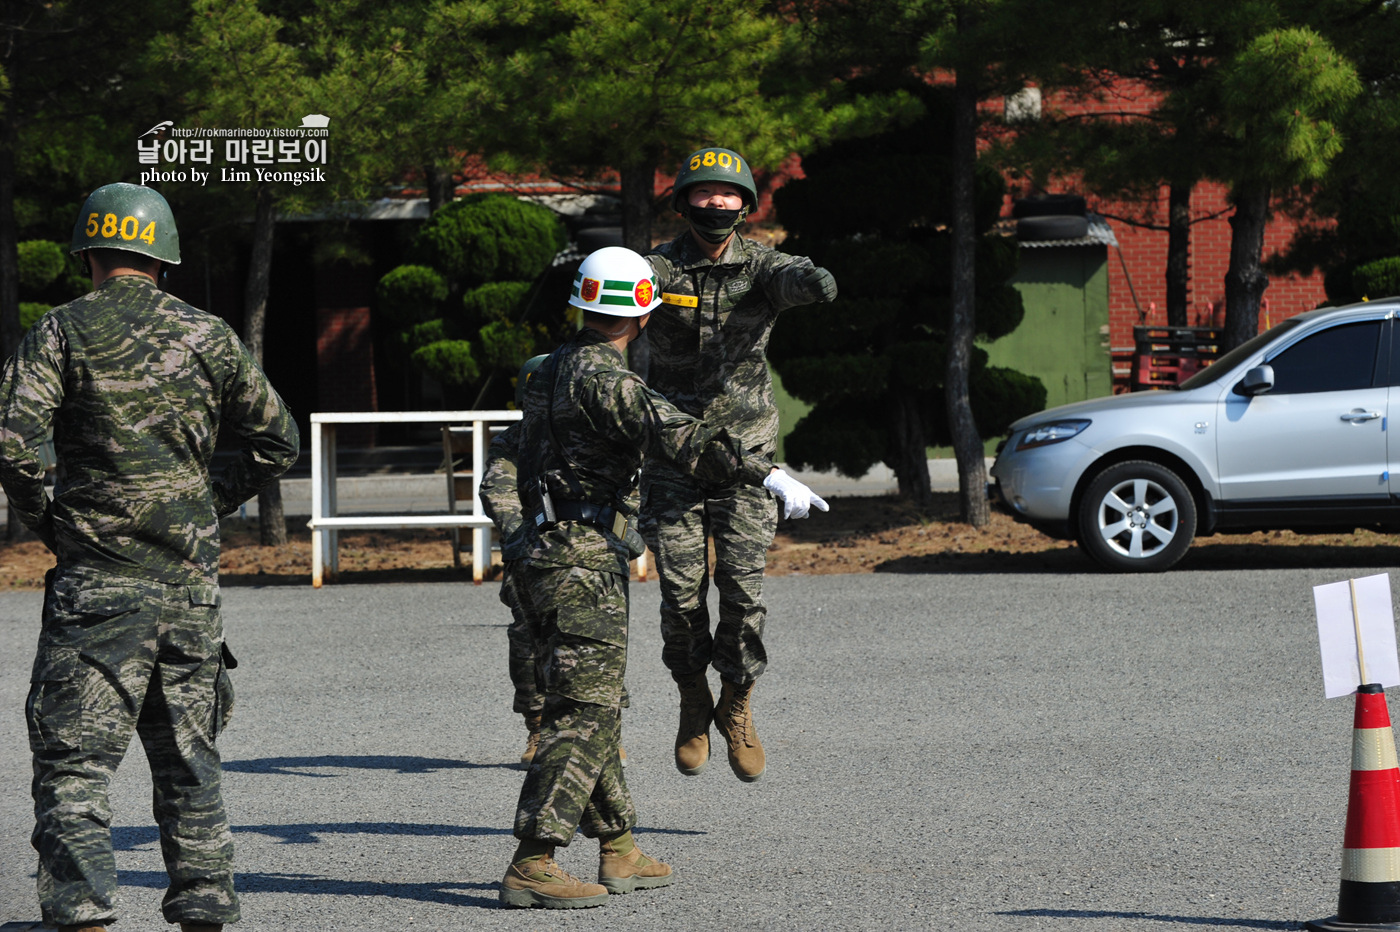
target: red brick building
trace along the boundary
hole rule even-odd
[[[1127,351],[1133,347],[1134,325],[1166,326],[1166,289],[1168,189],[1163,185],[1156,203],[1121,202],[1095,197],[1071,177],[1048,184],[1049,193],[1084,193],[1090,211],[1106,216],[1119,244],[1108,256],[1110,341],[1115,351]],[[1188,325],[1207,326],[1223,324],[1225,275],[1228,268],[1231,234],[1227,186],[1210,180],[1197,185],[1192,194],[1189,260]],[[1151,111],[1159,95],[1129,81],[1122,81],[1095,98],[1048,94],[1042,103],[1035,89],[1004,102],[1005,111],[1014,116],[1039,107],[1043,114],[1070,117],[1096,113],[1105,119],[1129,120]],[[1287,317],[1315,308],[1326,299],[1320,271],[1307,275],[1270,276],[1259,317],[1260,331]],[[1286,248],[1294,234],[1295,222],[1281,211],[1274,214],[1265,236],[1264,260]],[[1013,198],[1034,194],[1024,182],[1011,181]],[[1127,218],[1147,224],[1140,226],[1116,218]],[[988,104],[985,110],[996,110],[997,104]]]

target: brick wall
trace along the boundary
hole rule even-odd
[[[1166,273],[1167,233],[1110,220],[1121,251],[1109,249],[1111,346],[1132,347],[1132,327],[1139,324],[1166,325]],[[1189,256],[1188,324],[1205,326],[1223,324],[1225,275],[1228,269],[1231,232],[1226,187],[1216,182],[1200,183],[1193,192],[1191,206],[1193,220]],[[1270,276],[1258,323],[1261,330],[1283,319],[1314,308],[1325,300],[1321,272],[1308,275]],[[1292,218],[1276,212],[1266,231],[1264,254],[1265,259],[1287,247],[1296,226]],[[1141,212],[1141,205],[1118,204],[1089,197],[1089,209],[1108,214],[1135,214]],[[1165,219],[1167,209],[1167,189],[1163,187],[1154,215]]]
[[[1165,325],[1167,232],[1110,219],[1120,250],[1109,249],[1110,344],[1116,348],[1131,348],[1133,325]],[[1195,187],[1191,200],[1192,225],[1189,258],[1188,324],[1223,323],[1224,280],[1228,268],[1231,234],[1227,188],[1218,182],[1202,182]],[[1042,103],[1044,113],[1065,116],[1094,114],[1101,118],[1130,120],[1151,110],[1161,95],[1128,81],[1121,81],[1092,96],[1051,95]],[[1325,297],[1320,271],[1307,275],[1270,276],[1260,314],[1259,329],[1320,305]],[[1165,228],[1169,193],[1164,185],[1156,203],[1118,202],[1086,194],[1089,210],[1112,217],[1128,217]],[[1265,260],[1287,247],[1297,224],[1282,211],[1276,211],[1266,231],[1263,256]],[[1049,182],[1045,188],[1054,193],[1082,193],[1083,188],[1074,177]],[[1035,194],[1024,179],[1010,178],[1012,196]]]
[[[378,411],[373,352],[370,307],[354,305],[354,297],[362,298],[373,293],[373,283],[366,272],[333,267],[317,269],[316,347],[318,411]],[[376,439],[375,425],[344,425],[337,429],[337,443],[342,446],[374,446]]]

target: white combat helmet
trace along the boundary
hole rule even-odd
[[[652,311],[661,301],[650,264],[636,252],[625,247],[609,246],[594,251],[584,260],[575,276],[569,304],[587,311],[618,317],[641,317]]]

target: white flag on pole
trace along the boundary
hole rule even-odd
[[[1384,574],[1313,587],[1326,697],[1331,698],[1352,694],[1362,682],[1378,683],[1385,687],[1400,685],[1400,656],[1397,649],[1389,576]]]

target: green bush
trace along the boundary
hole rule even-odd
[[[879,417],[872,418],[868,404],[847,399],[818,405],[797,423],[784,440],[786,463],[794,469],[835,470],[844,476],[857,477],[864,475],[875,463],[880,462],[888,445],[886,424]]]
[[[382,277],[376,287],[376,307],[392,321],[402,327],[439,317],[439,306],[448,297],[448,287],[445,278],[432,268],[419,265],[401,265]]]
[[[463,340],[440,340],[419,348],[412,353],[411,359],[415,367],[421,370],[431,378],[447,386],[458,386],[468,384],[480,377],[480,369],[473,355],[471,342]]]
[[[468,321],[493,322],[513,322],[519,319],[532,286],[529,282],[500,281],[486,283],[465,293],[462,300],[464,312]]]
[[[481,359],[488,366],[516,370],[535,353],[535,333],[531,327],[502,321],[494,321],[483,326],[479,332],[479,346]]]
[[[56,242],[41,240],[32,240],[18,243],[18,278],[20,289],[29,292],[38,291],[58,279],[65,269],[67,253],[62,244]]]
[[[877,399],[889,386],[890,359],[884,356],[873,357],[864,353],[846,354],[828,353],[821,356],[795,358],[788,360],[781,373],[785,389],[794,396],[816,405],[846,397]]]
[[[441,271],[469,287],[489,281],[530,281],[544,271],[568,239],[557,216],[547,208],[503,194],[471,195],[444,206],[425,223],[415,239],[413,249],[419,261]]]
[[[26,331],[34,325],[50,308],[47,304],[35,302],[19,302],[19,316],[21,331]]]
[[[401,333],[403,342],[409,354],[432,343],[448,340],[460,339],[463,335],[458,327],[454,326],[447,320],[439,318],[413,325]]]
[[[1356,268],[1352,276],[1357,296],[1372,300],[1384,297],[1400,295],[1400,257],[1389,257],[1365,263]]]

